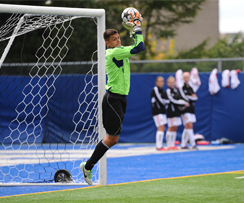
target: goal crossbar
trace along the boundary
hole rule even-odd
[[[57,7],[37,6],[14,5],[12,4],[0,4],[0,10],[1,12],[10,13],[24,13],[33,14],[52,15],[60,15],[79,16],[85,16],[90,17],[92,16],[97,17],[101,17],[105,16],[105,10],[103,9],[80,8]]]
[[[30,6],[24,5],[4,4],[0,4],[0,13],[10,13],[29,14],[52,15],[69,16],[92,17],[97,17],[97,55],[98,61],[97,59],[98,75],[98,117],[99,139],[102,139],[106,134],[102,124],[102,112],[101,107],[103,95],[105,94],[106,75],[105,68],[105,44],[103,38],[103,34],[105,30],[105,9],[77,8],[58,7],[40,6]],[[99,161],[99,185],[107,185],[107,171],[106,164],[107,166],[106,156],[102,156],[104,157]],[[14,186],[15,184],[2,184],[8,186]],[[58,185],[56,184],[46,184],[49,185]],[[69,183],[66,185],[74,185]],[[16,184],[16,186],[20,185],[21,184]],[[44,185],[42,184],[35,184],[38,185]],[[79,184],[74,184],[75,185],[81,185]],[[26,185],[28,184],[23,184]],[[34,184],[29,184],[32,185]]]

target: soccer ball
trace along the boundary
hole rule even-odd
[[[122,13],[121,17],[123,22],[125,23],[130,22],[134,19],[135,19],[136,14],[138,11],[138,10],[132,7],[129,7],[125,9],[124,10]]]

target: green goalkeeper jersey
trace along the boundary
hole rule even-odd
[[[134,38],[135,44],[130,46],[124,46],[112,48],[107,49],[106,52],[106,63],[105,61],[107,77],[108,81],[107,82],[106,89],[110,91],[111,92],[116,93],[122,95],[128,95],[130,87],[130,70],[129,57],[130,57],[138,53],[139,53],[145,49],[144,44],[143,37],[141,32],[137,32],[134,36]]]

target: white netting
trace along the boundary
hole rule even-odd
[[[5,91],[1,92],[0,96],[5,102],[1,103],[6,107],[0,113],[2,127],[1,130],[0,143],[0,183],[40,183],[53,182],[55,172],[60,169],[65,169],[70,170],[74,183],[84,182],[81,172],[79,168],[80,163],[88,158],[98,141],[98,105],[97,64],[92,62],[86,74],[74,74],[74,68],[82,69],[82,65],[70,66],[65,67],[61,65],[69,50],[69,41],[75,31],[71,23],[76,20],[82,20],[85,18],[77,17],[48,15],[8,14],[8,18],[2,21],[0,27],[0,41],[5,43],[0,53],[5,58],[2,53],[7,52],[6,47],[13,36],[19,36],[33,31],[42,29],[42,44],[37,50],[35,54],[37,60],[30,70],[28,76],[18,76],[14,75],[0,76],[0,85]],[[93,169],[93,181],[98,184],[98,165]],[[95,50],[91,50],[90,57],[94,57],[93,56]]]
[[[29,32],[39,29],[44,28],[66,22],[67,21],[78,18],[79,17],[73,16],[63,16],[47,15],[43,15],[23,14],[11,14],[10,17],[8,16],[1,26],[0,38],[0,42],[10,38],[12,35],[14,30],[17,28],[17,33],[14,34],[16,35],[22,35]]]

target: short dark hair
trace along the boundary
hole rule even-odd
[[[110,36],[115,34],[119,32],[118,31],[114,29],[108,29],[103,33],[103,37],[105,41],[109,41]]]

